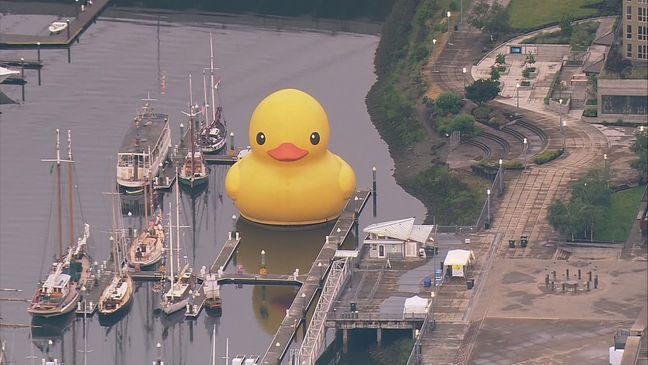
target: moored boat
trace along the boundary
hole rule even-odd
[[[20,75],[20,71],[16,71],[3,67],[0,66],[0,83],[4,82],[7,78],[14,76],[15,77]]]
[[[220,81],[214,84],[214,63],[212,35],[210,33],[210,90],[211,104],[207,106],[207,92],[204,93],[205,101],[205,119],[201,126],[197,136],[196,142],[202,153],[218,153],[225,145],[227,137],[226,127],[224,123],[222,104],[216,107],[215,96],[219,89]],[[203,82],[205,85],[204,74],[203,74]]]
[[[118,155],[117,170],[117,182],[120,187],[130,190],[140,190],[151,184],[153,180],[158,174],[166,159],[171,143],[168,115],[154,112],[150,104],[153,99],[147,98],[144,106],[132,122],[124,138]]]
[[[213,312],[219,312],[222,308],[222,301],[220,295],[220,289],[218,283],[216,274],[210,272],[206,277],[203,283],[203,291],[205,295],[205,299],[204,306],[206,310]]]
[[[189,113],[182,112],[190,118],[190,127],[189,131],[190,137],[190,148],[184,160],[178,177],[181,184],[187,188],[191,189],[200,187],[208,182],[209,172],[202,153],[199,148],[197,148],[194,128],[195,122],[194,117],[199,114],[197,106],[193,106],[191,75],[189,76],[190,94],[190,109]]]
[[[61,159],[60,152],[60,136],[58,128],[56,134],[56,159],[48,159],[42,161],[54,162],[56,167],[58,224],[58,258],[50,267],[46,279],[40,283],[31,301],[27,311],[31,316],[49,318],[64,315],[74,310],[81,294],[81,289],[85,286],[90,275],[91,260],[87,252],[87,244],[90,234],[90,226],[85,223],[83,235],[75,241],[74,236],[74,208],[72,170],[73,164],[71,144],[71,134],[68,129],[68,160]],[[63,227],[62,220],[63,214],[61,196],[61,163],[66,163],[68,172],[69,214],[69,243],[66,252],[63,248]]]
[[[162,259],[164,251],[165,233],[162,224],[162,219],[160,215],[157,215],[142,232],[133,240],[128,253],[128,261],[130,265],[136,268],[143,269],[150,267],[156,264]]]
[[[53,34],[57,34],[64,30],[68,27],[68,22],[55,21],[50,24],[48,28],[49,32]]]
[[[132,300],[132,294],[133,282],[131,277],[127,274],[114,275],[110,285],[105,289],[100,298],[98,309],[100,315],[107,316],[114,315],[128,307]]]

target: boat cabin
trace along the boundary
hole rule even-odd
[[[62,297],[68,294],[69,283],[71,279],[71,275],[56,272],[49,275],[42,287],[43,294],[56,297]]]
[[[374,224],[367,226],[363,230],[367,235],[362,244],[369,246],[369,254],[370,258],[400,259],[413,258],[425,258],[425,253],[424,248],[427,246],[433,246],[435,242],[433,236],[436,227],[432,225],[414,225],[415,218],[403,219]]]

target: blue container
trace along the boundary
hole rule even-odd
[[[425,288],[429,288],[431,285],[432,281],[431,277],[428,276],[423,279],[423,285]]]

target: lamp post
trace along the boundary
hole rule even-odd
[[[501,195],[503,192],[503,160],[501,159],[499,159],[499,194]]]
[[[462,27],[463,25],[463,0],[460,0],[460,23]]]
[[[490,212],[490,200],[491,190],[489,189],[487,189],[487,218],[488,228],[490,228],[491,219]]]
[[[449,11],[447,11],[447,20],[448,26],[447,30],[449,34],[450,31],[450,24],[451,12]]]
[[[463,78],[463,85],[465,89],[466,86],[466,76],[467,68],[465,67],[462,68]]]
[[[519,94],[520,82],[516,83],[516,114],[519,114]]]
[[[564,153],[566,145],[565,137],[565,133],[564,129],[565,125],[563,122],[562,115],[562,107],[563,99],[559,99],[560,106],[559,115],[559,121],[560,129],[562,140],[562,148]]]
[[[528,146],[528,142],[527,138],[524,138],[523,141],[523,150],[524,166],[524,170],[526,170],[526,155]]]

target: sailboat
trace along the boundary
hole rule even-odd
[[[144,221],[147,225],[143,231],[133,239],[128,252],[128,260],[129,264],[137,269],[147,269],[158,263],[162,258],[164,253],[165,235],[162,223],[162,216],[158,213],[150,222],[148,217],[149,211],[149,198],[152,204],[153,194],[149,192],[149,188],[145,185],[144,190]]]
[[[191,75],[189,76],[190,94],[190,109],[189,113],[182,112],[190,118],[190,128],[189,132],[190,136],[190,148],[184,160],[179,176],[180,183],[189,188],[192,189],[199,187],[208,182],[209,172],[206,165],[201,151],[196,147],[195,134],[195,121],[194,117],[199,114],[198,107],[193,105]]]
[[[217,279],[217,275],[213,273],[209,273],[206,277],[203,283],[203,291],[205,295],[205,300],[204,305],[205,309],[213,313],[217,314],[221,311],[222,307],[222,303],[220,295],[220,290]]]
[[[176,188],[176,224],[174,227],[171,212],[169,212],[170,260],[169,258],[170,268],[169,280],[170,284],[168,289],[163,295],[160,305],[161,310],[167,315],[171,314],[185,308],[188,303],[194,287],[196,283],[196,278],[192,270],[189,266],[188,262],[185,262],[184,266],[180,269],[176,280],[174,269],[179,269],[179,259],[174,263],[174,251],[179,251],[180,242],[179,241],[180,236],[179,231],[180,227],[179,222],[179,190]],[[176,244],[179,248],[174,248],[173,243],[173,235],[171,231],[175,227],[176,229]],[[180,252],[175,253],[176,259]],[[171,211],[171,202],[169,205]]]
[[[202,124],[199,132],[197,135],[197,145],[203,153],[217,153],[225,146],[227,135],[225,124],[221,121],[223,117],[222,103],[216,107],[215,100],[215,92],[217,92],[221,81],[214,84],[214,67],[213,46],[212,35],[210,32],[210,87],[211,105],[208,105],[207,100],[206,84],[204,78],[205,75],[203,70],[203,84],[205,104],[205,120]],[[211,107],[211,112],[208,108]]]
[[[69,313],[75,309],[81,293],[81,288],[85,286],[89,276],[91,260],[86,251],[90,232],[90,225],[84,224],[84,233],[78,240],[74,241],[74,224],[72,166],[71,133],[68,129],[68,160],[62,160],[60,154],[60,131],[56,129],[56,159],[42,160],[56,163],[58,224],[58,235],[59,247],[58,258],[51,266],[45,281],[41,282],[35,293],[27,310],[29,314],[33,316],[49,318]],[[68,163],[69,221],[70,243],[65,253],[63,247],[63,239],[61,190],[61,166],[63,162]]]
[[[124,268],[123,251],[124,253],[125,236],[124,231],[121,226],[117,224],[118,220],[115,205],[115,199],[113,195],[113,236],[111,236],[115,274],[110,284],[105,288],[100,297],[98,307],[99,315],[106,317],[120,313],[131,304],[133,288],[133,280]]]

